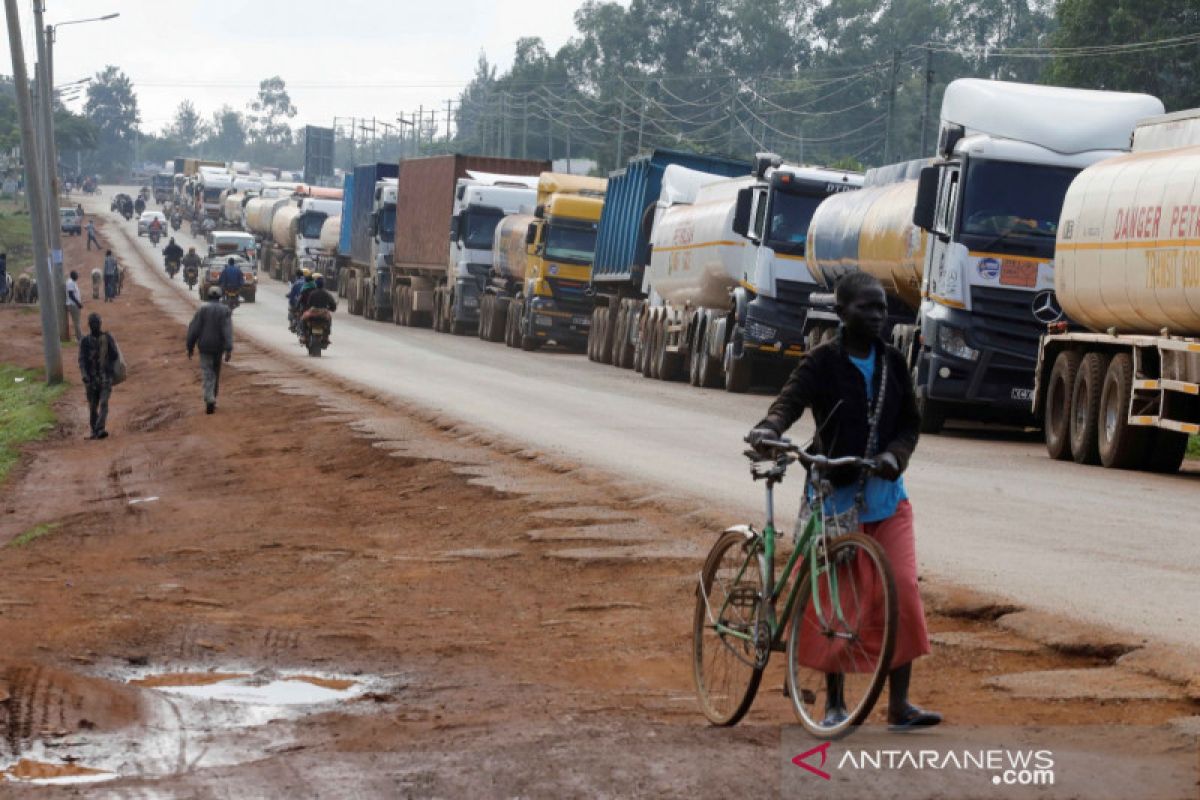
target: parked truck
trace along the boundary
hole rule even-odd
[[[498,175],[468,170],[467,176],[456,181],[450,234],[449,279],[435,290],[433,324],[435,330],[462,335],[478,328],[484,291],[490,276],[493,255],[492,248],[494,232],[502,217],[521,211],[532,211],[537,199],[538,177],[523,175]]]
[[[251,200],[246,204],[244,229],[255,236],[260,256],[260,271],[265,274],[272,274],[275,251],[273,247],[272,225],[275,214],[294,203],[291,192],[278,187],[265,187],[262,195]]]
[[[390,291],[391,261],[394,244],[395,220],[395,190],[398,168],[396,164],[376,163],[357,166],[346,179],[348,188],[344,193],[343,218],[339,243],[338,290],[347,300],[347,311],[368,319],[391,318]]]
[[[276,209],[271,218],[271,252],[269,272],[276,280],[289,280],[298,266],[312,268],[316,262],[310,250],[318,246],[323,222],[331,214],[340,215],[340,190],[317,187],[304,186],[297,190],[288,203]]]
[[[393,320],[401,325],[429,326],[434,322],[435,299],[441,300],[439,308],[473,313],[470,319],[477,319],[477,309],[467,309],[457,292],[456,276],[451,274],[451,232],[455,195],[459,179],[469,178],[468,171],[501,175],[537,175],[549,169],[549,162],[476,156],[449,155],[402,160],[399,165],[395,221],[395,243],[390,269],[375,288],[375,295],[382,303],[384,296]],[[451,315],[448,320],[452,325],[455,320]]]
[[[749,174],[753,165],[747,161],[656,148],[648,154],[636,157],[623,168],[611,173],[598,231],[590,286],[594,304],[587,348],[590,359],[625,368],[632,367],[643,300],[643,275],[650,258],[650,237],[656,205],[661,193],[663,175],[667,166],[674,164],[719,176],[731,177]]]
[[[214,220],[219,219],[221,214],[221,198],[224,191],[232,187],[233,181],[233,176],[223,168],[209,167],[202,167],[199,173],[195,198],[197,204],[196,211],[199,215],[208,217]]]
[[[354,205],[354,174],[352,170],[343,177],[343,197],[338,229],[338,239],[331,250],[324,250],[317,256],[317,270],[326,277],[326,287],[341,297],[346,297],[346,286],[348,273],[345,268],[349,265],[351,222]]]
[[[1173,473],[1185,457],[1189,435],[1200,434],[1200,149],[1200,109],[1149,118],[1135,128],[1132,154],[1107,159],[1082,171],[1071,183],[1064,200],[1057,236],[1055,288],[1058,301],[1073,326],[1059,321],[1041,338],[1037,361],[1033,411],[1044,419],[1044,436],[1050,457],[1110,467]]]
[[[495,230],[490,278],[481,303],[479,337],[531,351],[550,341],[561,347],[584,349],[591,323],[592,302],[588,293],[595,243],[607,180],[554,173],[542,173],[537,183],[535,213],[506,216]]]

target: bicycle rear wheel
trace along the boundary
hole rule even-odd
[[[789,693],[799,722],[814,736],[824,739],[840,739],[866,720],[877,701],[890,668],[895,645],[898,611],[895,585],[889,562],[879,543],[864,534],[856,533],[834,538],[816,557],[816,565],[805,563],[795,606],[788,624],[787,668]],[[816,580],[819,611],[813,606],[812,581]]]
[[[762,613],[763,579],[759,561],[759,541],[738,530],[729,530],[720,537],[708,555],[697,587],[693,637],[693,669],[698,698],[704,715],[715,725],[730,726],[736,724],[747,712],[755,696],[769,652],[770,632]]]

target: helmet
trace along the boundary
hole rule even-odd
[[[207,296],[211,299],[220,299],[221,291],[219,287],[215,286],[210,286],[207,291]]]
[[[311,279],[315,281],[323,278],[323,276],[319,273],[315,272],[311,274]]]
[[[302,272],[305,278],[309,278],[312,274],[312,270],[311,270],[307,268],[303,268]]]

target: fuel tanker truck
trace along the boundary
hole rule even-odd
[[[1185,455],[1189,436],[1200,432],[1200,109],[1146,119],[1135,128],[1132,154],[1109,159],[1084,169],[1071,183],[1064,200],[1057,236],[1055,287],[1058,302],[1069,321],[1056,322],[1040,340],[1033,408],[1044,420],[1045,442],[1052,458],[1119,468],[1175,472]]]
[[[294,203],[290,192],[285,193],[278,186],[264,189],[262,195],[251,200],[247,203],[244,217],[246,230],[254,235],[258,243],[258,251],[260,255],[260,273],[272,274],[272,260],[274,255],[272,245],[272,224],[275,214],[282,209]]]
[[[830,196],[860,189],[863,178],[858,173],[785,164],[774,154],[759,154],[751,175],[729,179],[672,165],[666,168],[651,237],[651,255],[643,286],[648,299],[641,305],[634,367],[646,376],[666,380],[685,378],[696,386],[722,386],[730,392],[744,392],[757,381],[784,374],[804,352],[804,326],[808,296],[815,288],[804,261],[809,223],[816,208]]]
[[[872,213],[849,198],[834,198],[815,216],[809,232],[813,276],[828,289],[847,269],[861,269],[879,277],[906,306],[918,300],[911,322],[893,326],[892,341],[910,358],[924,432],[938,432],[948,417],[1029,423],[1039,337],[1047,324],[1062,315],[1055,300],[1055,236],[1066,188],[1082,168],[1127,151],[1136,121],[1162,112],[1162,102],[1147,95],[1071,89],[962,78],[949,84],[943,98],[936,161],[921,170],[914,195],[910,183]],[[928,233],[921,253],[911,225]],[[911,215],[901,214],[902,194],[912,196]]]
[[[534,214],[508,215],[497,225],[493,241],[491,275],[481,302],[479,337],[491,341],[504,341],[510,346],[532,351],[551,341],[561,347],[581,350],[587,345],[592,313],[592,301],[588,292],[597,231],[608,181],[604,179],[546,172],[538,178]]]
[[[315,259],[310,250],[318,245],[323,223],[331,215],[340,215],[341,201],[341,190],[318,187],[304,187],[286,204],[277,208],[271,218],[271,242],[270,275],[279,280],[288,280],[297,267],[310,268],[315,267]]]

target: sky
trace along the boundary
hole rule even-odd
[[[334,117],[374,117],[393,123],[398,115],[437,108],[439,125],[444,126],[446,105],[470,79],[481,51],[502,70],[511,62],[515,42],[520,36],[540,35],[552,53],[574,34],[573,16],[583,0],[121,0],[44,0],[47,25],[119,11],[114,20],[63,27],[58,33],[54,56],[56,86],[90,76],[109,64],[118,66],[134,81],[144,130],[157,132],[170,123],[181,100],[190,99],[206,119],[225,102],[244,112],[263,78],[282,76],[298,112],[291,125],[332,125]],[[22,15],[26,61],[31,67],[36,58],[32,33],[32,0],[17,0]],[[12,61],[6,35],[0,73],[10,74]],[[82,96],[68,106],[81,111]]]

